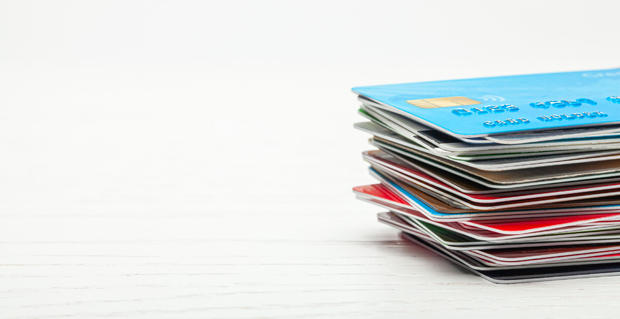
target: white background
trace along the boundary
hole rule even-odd
[[[488,283],[398,239],[397,232],[375,222],[377,208],[354,201],[351,186],[372,182],[358,153],[368,148],[365,135],[354,130],[357,102],[349,88],[359,85],[613,67],[620,66],[618,7],[615,1],[308,1],[0,1],[0,318],[299,318],[310,317],[413,318],[449,315],[463,317],[606,317],[616,313],[620,279],[613,277],[505,286]]]

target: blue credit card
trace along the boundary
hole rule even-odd
[[[471,214],[456,213],[450,214],[438,212],[428,205],[413,195],[408,192],[403,188],[390,180],[373,168],[371,167],[368,169],[373,173],[377,175],[382,181],[388,184],[396,189],[403,195],[407,197],[410,201],[414,202],[427,213],[437,217],[458,216],[467,216]]]
[[[395,112],[409,117],[421,123],[450,134],[466,137],[478,137],[502,133],[610,124],[620,124],[620,68],[615,69],[496,77],[358,87],[352,88],[355,93],[384,105]]]

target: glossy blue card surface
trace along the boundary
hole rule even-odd
[[[384,85],[352,88],[355,93],[390,107],[394,111],[407,116],[423,124],[451,134],[467,137],[475,137],[501,133],[609,124],[620,124],[620,68],[615,69],[497,77]]]

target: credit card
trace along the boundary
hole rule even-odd
[[[407,234],[403,237],[432,251],[461,267],[491,282],[505,284],[567,279],[582,278],[616,275],[620,274],[620,263],[611,263],[579,264],[567,266],[527,268],[507,269],[490,269],[470,258],[467,258],[457,252],[452,252],[432,242],[423,240],[419,237]]]
[[[499,249],[519,247],[546,247],[550,245],[557,245],[558,238],[562,240],[561,245],[573,245],[589,243],[607,243],[607,239],[613,238],[618,239],[619,225],[617,222],[613,227],[594,227],[588,224],[576,225],[554,229],[543,230],[539,232],[513,235],[507,235],[489,231],[484,229],[466,228],[460,222],[436,221],[431,220],[419,212],[411,209],[396,207],[384,202],[374,201],[379,206],[390,210],[390,212],[397,215],[409,225],[424,232],[448,248],[457,250],[486,249]],[[369,202],[374,200],[359,198]]]
[[[507,218],[506,214],[502,215],[485,214],[476,219],[448,218],[434,219],[432,215],[422,214],[430,220],[447,221],[456,221],[471,228],[484,229],[497,233],[510,235],[554,229],[573,225],[586,224],[608,221],[614,221],[618,223],[620,219],[620,209],[613,210],[591,210],[587,211],[573,210],[569,212],[561,211],[551,212],[548,210],[542,210],[538,213],[530,211],[526,211],[522,213],[510,214]],[[359,199],[372,202],[387,209],[403,209],[410,210],[417,209],[393,192],[383,184],[373,184],[354,187],[353,191]]]
[[[544,229],[535,233],[511,234],[503,234],[480,228],[474,228],[466,227],[462,222],[452,221],[440,221],[432,220],[420,212],[413,209],[399,206],[372,198],[358,195],[357,198],[391,211],[406,221],[412,226],[423,230],[447,248],[458,250],[467,249],[485,249],[519,247],[531,247],[555,245],[568,245],[606,243],[617,241],[619,237],[618,222],[612,227],[593,227],[589,224],[575,225],[563,228],[561,224],[557,229]],[[418,221],[424,224],[418,226]]]
[[[531,239],[519,239],[507,242],[491,242],[472,238],[453,230],[449,227],[445,227],[427,223],[417,223],[411,220],[411,216],[393,212],[386,212],[377,214],[378,221],[387,225],[408,233],[413,233],[436,243],[446,249],[456,252],[461,252],[471,254],[472,252],[494,254],[493,251],[502,251],[511,250],[515,251],[540,248],[544,250],[554,245],[558,247],[572,247],[576,246],[583,247],[587,245],[610,246],[615,244],[615,240],[610,240],[610,236],[605,237],[604,232],[600,231],[598,236],[592,236],[570,237],[570,234],[562,234],[554,236],[541,236]],[[511,268],[518,265],[503,265]],[[490,258],[486,264],[493,264]],[[477,259],[482,257],[471,256]]]
[[[535,263],[516,265],[511,265],[495,264],[483,258],[468,254],[468,251],[451,251],[443,247],[431,239],[415,231],[402,231],[406,234],[415,237],[415,239],[423,241],[424,244],[430,244],[438,250],[445,252],[450,258],[454,258],[464,263],[464,265],[470,269],[481,271],[490,271],[496,273],[501,270],[535,269],[540,272],[546,272],[545,268],[551,268],[590,265],[597,265],[613,263],[615,264],[619,263],[618,258],[620,254],[614,253],[604,255],[577,257],[571,260],[563,260],[551,261],[543,263]]]
[[[578,211],[584,214],[591,210],[596,212],[617,210],[620,206],[620,197],[615,197],[600,199],[595,198],[570,202],[565,202],[549,204],[544,204],[526,207],[520,207],[508,210],[494,211],[472,209],[468,207],[458,206],[453,206],[454,202],[447,202],[443,200],[422,191],[406,185],[399,181],[392,178],[387,174],[383,173],[376,169],[370,168],[370,174],[389,189],[403,199],[414,208],[421,211],[431,218],[436,219],[450,218],[450,217],[462,219],[475,219],[481,216],[492,215],[510,217],[528,214],[561,213],[569,213],[572,211]]]
[[[582,198],[593,198],[613,195],[610,191],[617,191],[620,187],[620,182],[606,182],[574,186],[568,186],[549,188],[541,190],[517,191],[507,191],[488,193],[474,193],[455,186],[459,185],[445,176],[440,180],[422,171],[412,167],[402,166],[396,162],[380,156],[385,153],[371,152],[365,152],[364,157],[371,165],[375,169],[393,176],[410,185],[416,184],[444,194],[450,194],[471,202],[485,204],[510,202],[514,201],[533,200],[551,197],[561,196],[567,200],[580,196],[586,196]]]
[[[372,137],[372,143],[384,146],[387,145],[397,148],[404,152],[436,160],[452,164],[456,163],[465,170],[473,169],[490,172],[513,170],[520,170],[563,165],[571,165],[583,163],[596,162],[612,163],[615,164],[620,163],[620,150],[604,150],[583,152],[575,151],[570,153],[552,154],[541,153],[535,154],[523,154],[523,156],[517,157],[464,160],[461,158],[453,158],[450,156],[445,156],[418,146],[406,143],[399,143],[389,139],[385,139],[379,136]]]
[[[620,159],[604,161],[572,164],[565,164],[560,170],[556,167],[543,167],[533,170],[526,169],[493,171],[487,171],[470,167],[454,161],[449,161],[444,158],[427,154],[421,156],[389,143],[371,138],[370,143],[381,150],[390,154],[396,155],[402,160],[408,163],[420,163],[427,164],[491,188],[520,188],[574,182],[587,181],[591,182],[596,179],[620,177]]]
[[[491,195],[474,195],[461,192],[440,181],[428,176],[423,175],[418,172],[409,172],[406,174],[388,167],[377,164],[370,164],[374,169],[384,174],[392,177],[410,186],[439,198],[446,202],[451,203],[457,207],[465,207],[476,210],[504,210],[516,208],[563,202],[579,201],[597,198],[620,196],[620,183],[593,185],[589,187],[584,187],[562,188],[558,190],[547,190],[536,193],[521,194],[513,192],[499,193]],[[410,174],[417,174],[412,179]],[[557,205],[553,207],[562,207],[562,205]],[[596,202],[588,201],[591,204]]]
[[[588,244],[605,244],[620,239],[620,231],[617,225],[610,227],[598,227],[584,226],[568,227],[550,231],[544,231],[531,234],[505,235],[489,232],[482,230],[465,228],[459,223],[438,222],[426,219],[415,213],[408,211],[403,214],[399,208],[392,211],[409,224],[421,230],[448,248],[458,250],[511,248],[560,246]]]
[[[578,245],[600,243],[609,243],[609,239],[618,240],[619,224],[617,223],[612,227],[593,227],[587,224],[575,225],[568,227],[559,227],[555,229],[544,229],[536,233],[511,234],[507,235],[483,229],[467,228],[458,222],[434,221],[429,219],[418,211],[408,208],[400,207],[369,198],[357,197],[363,200],[376,204],[391,211],[408,225],[426,233],[430,237],[450,249],[459,250],[484,249],[499,249],[521,247],[546,247],[550,245]]]
[[[463,251],[471,256],[481,258],[492,265],[518,265],[550,263],[566,262],[587,259],[595,261],[597,257],[602,258],[617,258],[617,255],[620,251],[620,245],[609,244],[603,245],[583,245],[551,247],[518,248],[481,250]]]
[[[620,133],[620,110],[619,106],[620,69],[600,70],[511,76],[371,86],[353,88],[354,92],[384,108],[427,126],[458,138],[478,138],[490,136],[495,143],[530,143],[534,141],[584,137],[595,135]],[[549,132],[556,129],[562,129],[555,133]],[[525,135],[506,133],[525,133],[529,134]],[[580,131],[572,131],[573,127]]]
[[[489,159],[523,157],[530,157],[581,152],[592,152],[610,150],[620,150],[620,138],[611,138],[592,140],[587,138],[575,140],[564,140],[521,145],[484,144],[469,144],[448,139],[434,135],[428,135],[424,138],[408,132],[402,134],[386,127],[372,122],[361,122],[354,124],[355,128],[386,140],[409,147],[422,147],[438,156],[443,156],[459,160],[472,161]]]
[[[560,191],[564,189],[577,191],[581,188],[595,187],[596,185],[609,185],[611,189],[616,183],[620,183],[620,178],[616,177],[595,179],[591,180],[556,183],[552,185],[529,185],[525,187],[497,188],[491,188],[475,182],[473,179],[467,179],[455,174],[439,169],[436,167],[419,162],[408,161],[394,153],[388,151],[374,150],[363,152],[362,155],[363,159],[373,166],[385,167],[400,172],[412,178],[425,178],[428,180],[438,180],[461,193],[480,195],[503,194],[525,195],[523,194],[536,194],[541,193],[541,189],[549,191]],[[604,189],[608,189],[604,186],[600,186]]]

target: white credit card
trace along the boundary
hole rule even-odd
[[[502,158],[534,156],[580,152],[589,152],[609,150],[620,150],[620,138],[565,140],[522,145],[484,144],[473,145],[462,142],[456,142],[452,139],[447,139],[442,136],[433,134],[421,135],[414,135],[410,132],[406,133],[401,133],[382,124],[371,122],[356,123],[354,127],[370,134],[398,143],[405,144],[409,140],[436,153],[440,156],[445,156],[461,160],[478,160],[496,158]]]
[[[497,171],[514,170],[531,169],[541,167],[576,164],[581,163],[596,162],[616,160],[620,160],[620,150],[617,149],[613,150],[586,152],[573,152],[569,153],[545,155],[546,154],[533,154],[536,156],[527,156],[527,154],[519,157],[471,160],[460,160],[443,156],[437,153],[409,144],[402,144],[397,140],[389,140],[376,136],[372,138],[374,142],[388,145],[399,148],[403,151],[421,156],[427,156],[433,158],[441,158],[446,161],[485,171]]]

